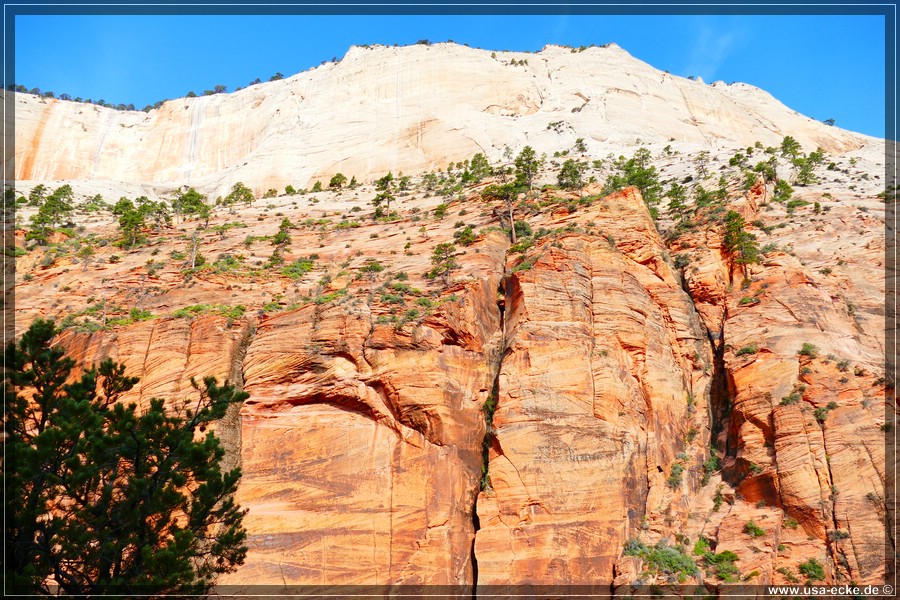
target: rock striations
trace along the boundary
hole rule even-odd
[[[69,318],[58,342],[86,363],[113,356],[141,380],[125,400],[190,399],[192,378],[210,375],[236,382],[251,395],[217,426],[229,449],[226,459],[244,470],[237,501],[249,510],[247,563],[219,582],[238,585],[453,585],[483,589],[497,585],[602,585],[607,593],[642,594],[641,585],[783,584],[798,581],[818,562],[828,583],[881,583],[892,574],[893,542],[884,527],[894,466],[886,464],[884,432],[892,429],[893,379],[885,370],[883,142],[806,119],[751,85],[695,82],[655,70],[614,45],[580,51],[552,46],[533,54],[483,51],[450,44],[354,48],[339,62],[233,93],[170,101],[144,114],[16,94],[15,193],[25,195],[38,184],[71,183],[78,201],[102,192],[110,202],[125,193],[172,201],[171,190],[192,185],[213,199],[241,180],[256,192],[325,183],[339,170],[362,185],[297,195],[274,193],[245,206],[217,207],[208,223],[188,218],[146,233],[142,247],[119,248],[118,217],[86,210],[43,247],[25,237],[34,208],[21,203],[16,241],[16,325],[21,331],[36,317]],[[499,167],[527,145],[550,155],[533,192],[522,193],[513,206],[519,243],[511,244],[509,209],[484,191],[503,174],[446,192],[425,176],[481,153]],[[718,203],[703,207],[695,187],[687,220],[674,204],[648,202],[637,187],[603,189],[619,155],[628,155],[645,145],[666,189],[675,184],[722,189]],[[736,211],[760,244],[759,260],[743,269],[725,240],[725,211]],[[798,185],[796,167],[777,150],[785,135],[826,154],[816,182]],[[372,181],[390,171],[413,177],[381,219],[371,212]],[[777,166],[779,177],[796,185],[791,203],[778,199],[775,180],[749,177],[731,158],[737,151]],[[584,161],[591,181],[579,191],[549,187],[566,157]],[[436,245],[456,242],[447,277],[427,277]],[[274,241],[278,229],[288,232],[288,243]]]
[[[505,146],[519,148],[526,144],[551,151],[570,147],[577,137],[583,137],[597,156],[619,151],[623,144],[673,142],[715,148],[731,144],[747,146],[757,141],[776,146],[787,131],[806,147],[846,153],[874,141],[813,120],[792,111],[761,90],[745,84],[703,83],[664,73],[636,59],[615,45],[578,51],[550,45],[538,54],[487,51],[451,44],[404,47],[352,47],[339,63],[328,63],[286,79],[254,85],[234,93],[171,100],[151,112],[125,112],[84,104],[15,94],[16,136],[14,175],[15,180],[98,180],[207,188],[214,196],[224,192],[236,181],[242,181],[260,193],[290,184],[309,187],[339,171],[367,180],[402,167],[407,173],[423,172],[467,159],[478,151],[499,160]]]

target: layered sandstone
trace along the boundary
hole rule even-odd
[[[479,585],[503,584],[535,572],[543,583],[584,585],[611,581],[614,563],[623,544],[647,519],[656,520],[662,507],[679,506],[676,500],[691,484],[667,487],[666,480],[682,451],[696,457],[704,452],[698,437],[693,448],[686,441],[690,429],[707,429],[706,415],[694,413],[693,400],[708,397],[709,379],[701,369],[712,360],[700,322],[675,273],[663,257],[665,250],[639,195],[633,190],[606,198],[586,215],[576,214],[556,222],[561,225],[592,221],[616,241],[590,233],[565,235],[537,246],[532,268],[512,273],[507,284],[505,346],[489,466],[490,487],[479,496],[478,513],[481,528],[476,537],[475,551],[479,567]]]
[[[160,396],[174,405],[196,394],[190,379],[211,375],[237,383],[251,395],[217,427],[229,447],[228,461],[244,469],[237,501],[247,509],[248,561],[222,584],[598,584],[629,594],[639,584],[671,582],[623,549],[629,539],[691,548],[703,536],[717,552],[734,551],[741,581],[784,584],[811,558],[823,563],[828,583],[880,583],[891,574],[884,520],[893,467],[885,464],[884,428],[889,430],[893,393],[885,370],[884,204],[877,197],[884,144],[798,116],[754,87],[688,81],[656,71],[614,46],[576,52],[552,46],[537,54],[496,53],[440,44],[407,48],[353,48],[341,62],[232,94],[168,102],[158,111],[131,114],[18,94],[16,170],[20,194],[39,181],[71,179],[78,202],[100,191],[109,202],[124,194],[165,198],[175,185],[198,185],[214,197],[239,179],[259,190],[324,180],[337,170],[363,179],[393,171],[414,174],[412,189],[395,198],[396,216],[376,221],[370,209],[373,186],[256,200],[252,205],[216,209],[207,228],[189,219],[150,232],[147,245],[131,250],[117,248],[116,216],[80,213],[72,230],[54,234],[52,248],[24,240],[33,206],[18,214],[15,325],[20,332],[36,317],[74,317],[74,327],[58,339],[80,361],[116,358],[142,380],[124,399],[141,403]],[[560,161],[547,163],[534,192],[518,199],[514,215],[537,231],[532,247],[510,250],[506,206],[487,204],[480,195],[488,181],[439,198],[420,179],[424,172],[483,152],[499,163],[505,146],[569,151],[579,136],[588,143],[587,159],[631,153],[635,137],[648,141],[662,181],[699,183],[714,190],[720,173],[731,179],[723,209],[739,211],[765,251],[746,274],[735,268],[723,242],[722,218],[692,212],[692,229],[679,233],[663,201],[656,222],[634,187],[603,198],[596,183],[577,193],[551,189]],[[773,201],[773,184],[760,181],[745,194],[728,157],[756,141],[775,146],[789,133],[809,151],[820,145],[836,165],[793,196],[811,203],[790,208]],[[425,277],[435,245],[452,241],[465,224],[474,227],[475,243],[459,244],[448,283]],[[292,221],[283,264],[306,258],[313,267],[298,277],[272,266],[274,237],[283,218]],[[692,581],[713,590],[725,582],[702,569]],[[602,181],[613,172],[608,160],[585,174]],[[90,236],[96,254],[85,262],[75,252]],[[709,176],[699,175],[700,149],[709,151]],[[779,176],[794,177],[788,159],[779,158]],[[189,269],[195,249],[208,263]],[[485,407],[497,403],[489,429]]]
[[[516,152],[527,144],[549,154],[570,148],[578,136],[584,138],[590,151],[600,157],[636,143],[676,143],[715,149],[729,145],[778,144],[789,133],[805,147],[821,147],[830,152],[847,152],[878,144],[877,140],[818,123],[789,109],[762,90],[746,84],[717,82],[710,85],[658,71],[615,45],[576,52],[552,45],[538,53],[496,52],[443,43],[431,46],[351,48],[344,58],[282,80],[254,85],[233,93],[172,100],[149,112],[122,111],[17,93],[15,100],[15,154],[5,166],[10,180],[106,180],[170,188],[191,185],[213,195],[224,195],[233,183],[241,180],[260,194],[271,188],[309,187],[317,180],[325,184],[336,171],[365,181],[399,168],[411,174],[443,167],[481,152],[498,161],[507,145]]]

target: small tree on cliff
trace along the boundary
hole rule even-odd
[[[54,594],[53,580],[64,595],[204,594],[213,584],[217,574],[230,572],[244,562],[246,533],[241,523],[245,512],[232,500],[241,474],[238,468],[223,473],[220,463],[225,451],[212,431],[201,435],[210,423],[223,417],[228,406],[248,396],[229,385],[218,386],[214,378],[205,378],[197,399],[174,410],[154,398],[138,412],[136,404],[119,403],[120,395],[133,387],[138,378],[124,376],[124,367],[109,360],[73,379],[75,362],[50,342],[58,332],[52,321],[37,320],[16,344],[11,342],[5,349],[5,497],[5,594]]]
[[[329,183],[329,188],[335,188],[340,189],[346,184],[347,180],[346,176],[339,172],[332,177]]]
[[[180,192],[172,202],[172,206],[175,214],[180,215],[184,218],[191,216],[196,216],[202,220],[204,220],[207,226],[211,213],[211,208],[206,202],[206,196],[202,195],[193,188],[189,188],[186,192]]]
[[[583,177],[588,165],[584,163],[578,162],[572,159],[567,159],[563,164],[557,176],[559,186],[564,189],[578,189],[580,193],[584,185],[584,181]]]
[[[385,211],[390,214],[390,202],[395,199],[395,179],[391,171],[389,173],[375,182],[376,190],[379,192],[371,202],[375,209],[374,217],[377,219],[385,215]]]
[[[37,195],[40,203],[38,212],[31,217],[32,230],[28,234],[27,239],[37,239],[42,243],[46,242],[47,235],[55,228],[61,225],[63,221],[69,217],[73,211],[73,192],[71,187],[67,184],[57,189],[46,198],[42,197],[43,192]]]
[[[730,211],[726,214],[725,225],[725,231],[723,243],[731,255],[732,265],[738,265],[742,268],[744,279],[749,279],[749,265],[759,261],[759,247],[755,236],[745,230],[745,220],[737,211]]]
[[[649,205],[656,204],[661,198],[663,192],[656,168],[650,164],[651,155],[648,149],[641,147],[635,153],[631,159],[621,157],[613,163],[618,172],[610,175],[603,190],[603,194],[609,194],[633,185],[639,189],[644,200]]]
[[[516,176],[520,185],[526,185],[532,191],[534,180],[545,161],[545,156],[538,157],[536,153],[532,147],[526,146],[515,159],[514,163],[516,171]]]
[[[510,228],[511,242],[513,245],[517,242],[514,224],[514,219],[513,204],[515,200],[522,191],[522,187],[517,182],[512,182],[499,185],[493,184],[486,187],[482,193],[482,197],[487,200],[500,199],[505,203],[508,215]]]
[[[231,205],[240,202],[250,205],[255,199],[253,192],[242,182],[236,182],[233,186],[229,194],[225,197],[224,202],[227,205]]]
[[[431,261],[434,266],[432,270],[427,273],[426,277],[430,279],[441,277],[445,286],[449,285],[450,281],[450,273],[454,270],[458,269],[459,265],[455,258],[456,250],[454,243],[439,243],[435,248],[431,257]]]

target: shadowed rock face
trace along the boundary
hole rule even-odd
[[[722,219],[701,219],[679,236],[669,216],[655,222],[635,187],[602,198],[595,183],[581,193],[547,190],[516,205],[516,216],[541,232],[525,250],[510,248],[506,207],[484,202],[480,184],[448,198],[419,190],[395,201],[397,220],[376,221],[356,208],[376,195],[372,187],[264,200],[218,213],[196,238],[205,257],[241,256],[240,273],[209,268],[185,275],[195,222],[181,222],[156,234],[150,245],[131,251],[98,244],[96,262],[83,267],[73,255],[43,261],[39,248],[17,258],[17,326],[22,330],[34,317],[79,314],[89,306],[149,309],[154,318],[91,333],[63,332],[58,341],[86,364],[112,356],[141,380],[125,401],[163,397],[175,405],[194,396],[191,379],[211,375],[240,384],[251,396],[216,427],[228,446],[227,462],[243,470],[237,501],[248,510],[249,556],[241,569],[219,580],[226,584],[600,584],[626,593],[635,582],[666,583],[639,558],[622,554],[627,539],[692,547],[703,536],[717,552],[733,551],[743,581],[786,584],[810,558],[824,564],[828,582],[880,583],[887,577],[884,492],[894,469],[886,465],[883,425],[893,406],[884,371],[884,209],[870,180],[851,194],[837,175],[794,196],[823,205],[790,212],[772,200],[773,183],[729,190],[728,208],[741,214],[762,244],[775,243],[745,275],[724,246]],[[557,148],[559,134],[546,126],[563,114],[598,153],[638,134],[663,146],[676,133],[685,153],[708,147],[716,167],[756,138],[775,146],[787,131],[809,147],[824,145],[849,173],[843,151],[853,149],[872,168],[880,149],[868,139],[798,117],[750,86],[707,86],[661,74],[614,47],[575,53],[557,48],[523,56],[439,45],[404,49],[353,49],[341,63],[228,95],[175,101],[144,116],[21,96],[16,133],[32,141],[17,150],[16,172],[35,180],[73,177],[76,190],[121,194],[171,181],[221,188],[241,179],[260,188],[331,174],[413,173],[533,139],[537,150]],[[294,221],[284,263],[309,256],[314,270],[298,279],[261,266],[273,251],[270,239],[283,216]],[[458,247],[449,285],[425,277],[435,244],[452,240],[464,223],[476,228],[476,242]],[[654,159],[666,181],[684,181],[694,163],[657,148]],[[178,317],[179,307],[245,305],[237,316]],[[87,231],[115,240],[115,219],[85,215]],[[711,588],[723,582],[696,557],[702,582]],[[446,201],[448,217],[436,218],[431,209]],[[131,145],[138,129],[155,142]],[[714,130],[727,152],[704,140]],[[365,270],[366,259],[379,260],[383,271]],[[84,127],[72,128],[70,111],[78,111]],[[779,124],[778,134],[759,128],[762,121]],[[496,404],[488,427],[484,408]]]

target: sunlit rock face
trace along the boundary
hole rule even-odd
[[[885,367],[883,142],[822,124],[797,114],[751,85],[695,82],[655,70],[615,46],[578,51],[550,46],[535,54],[496,52],[437,43],[403,48],[352,48],[340,62],[229,94],[175,100],[144,114],[16,94],[16,152],[6,166],[22,195],[37,184],[72,184],[77,202],[99,193],[113,204],[122,194],[172,200],[174,189],[194,185],[213,200],[241,180],[260,198],[250,205],[217,208],[208,224],[185,218],[146,233],[146,245],[121,249],[117,216],[83,212],[42,247],[25,239],[34,207],[21,206],[16,234],[15,323],[20,332],[37,317],[93,319],[96,332],[68,328],[57,340],[86,365],[112,356],[141,382],[122,399],[143,404],[159,396],[175,407],[197,396],[191,380],[210,375],[239,384],[250,396],[215,427],[227,446],[226,462],[244,472],[236,500],[247,509],[248,558],[224,584],[429,585],[599,584],[628,596],[633,585],[669,582],[642,557],[624,554],[628,540],[682,547],[699,569],[685,581],[713,588],[724,583],[692,548],[702,536],[714,552],[733,551],[740,581],[787,584],[810,559],[822,563],[828,583],[880,583],[887,577],[884,492],[894,466],[885,464],[884,428],[894,400]],[[483,152],[495,166],[506,163],[527,144],[549,157],[532,193],[519,196],[512,211],[535,232],[513,247],[507,205],[483,197],[488,180],[440,196],[421,176]],[[691,226],[679,231],[667,199],[649,207],[637,187],[606,194],[602,186],[618,156],[629,156],[645,145],[666,189],[675,182],[714,189],[722,175],[728,180],[722,215],[706,218],[690,204]],[[795,186],[794,205],[776,202],[774,181],[749,181],[728,159],[738,151],[766,161],[786,135],[827,154],[815,184]],[[737,211],[761,246],[760,260],[742,269],[723,241],[725,211]],[[412,176],[412,186],[393,201],[394,218],[373,218],[374,181],[389,171]],[[585,161],[595,181],[571,192],[549,187],[566,157]],[[338,170],[361,186],[299,195],[280,194],[285,186],[325,185]],[[455,242],[456,269],[431,278],[436,244]],[[290,242],[273,268],[274,234],[288,218]],[[90,235],[96,253],[86,258],[65,247]],[[780,154],[778,177],[795,182],[796,172]],[[308,258],[309,273],[290,274],[283,267]],[[474,242],[458,235],[469,224]]]
[[[805,146],[839,153],[861,147],[868,138],[819,123],[785,107],[766,92],[746,84],[704,83],[670,75],[639,61],[615,45],[576,52],[552,45],[537,53],[493,52],[445,43],[430,46],[351,48],[340,62],[326,64],[285,79],[250,86],[235,93],[175,99],[150,112],[122,111],[16,93],[15,155],[5,167],[16,180],[70,180],[93,179],[203,188],[214,197],[240,180],[259,193],[291,184],[299,189],[330,178],[336,171],[368,181],[393,169],[414,173],[440,168],[483,151],[491,159],[500,159],[505,145],[517,150],[527,144],[547,153],[571,147],[576,137],[583,137],[598,156],[620,151],[622,144],[672,142],[714,148],[755,143],[777,145],[788,132]]]

